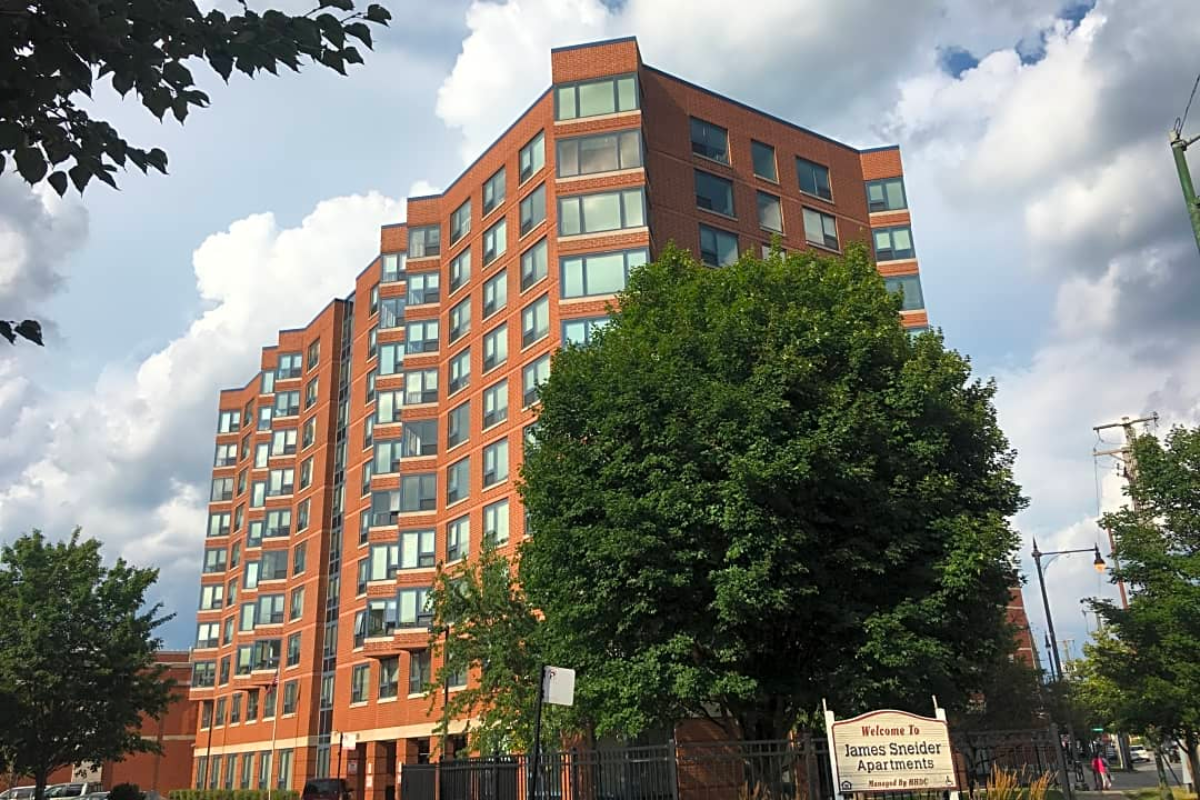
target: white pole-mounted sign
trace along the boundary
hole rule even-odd
[[[543,700],[547,703],[565,706],[573,706],[575,679],[575,673],[573,669],[557,667],[546,667],[543,684]]]
[[[832,771],[838,794],[909,791],[951,791],[957,796],[958,783],[944,712],[937,708],[938,718],[923,717],[906,712],[889,710],[874,711],[847,720],[835,720],[833,712],[825,711]]]

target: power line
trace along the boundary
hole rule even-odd
[[[1200,87],[1200,74],[1198,74],[1190,94],[1182,116],[1176,120],[1175,129],[1177,133],[1181,135],[1185,123],[1192,103],[1197,92],[1197,88]]]

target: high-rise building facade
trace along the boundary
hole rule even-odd
[[[898,147],[857,150],[642,64],[636,40],[624,39],[552,51],[553,85],[440,195],[408,199],[407,222],[382,228],[379,256],[361,273],[349,297],[332,301],[306,328],[282,331],[245,387],[221,392],[191,694],[200,705],[192,783],[215,788],[301,787],[306,777],[341,774],[356,788],[355,800],[386,800],[400,765],[436,755],[441,698],[422,693],[437,664],[430,659],[425,599],[437,566],[477,554],[485,540],[510,548],[524,536],[522,507],[514,486],[527,426],[535,420],[536,387],[548,375],[551,353],[565,340],[586,342],[630,271],[672,240],[717,267],[779,239],[783,248],[838,252],[852,239],[870,243],[888,284],[904,289],[903,324],[912,329],[926,326]]]

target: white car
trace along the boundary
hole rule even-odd
[[[35,786],[21,786],[12,788],[0,793],[0,800],[30,800],[34,795],[36,788]]]
[[[1134,763],[1147,763],[1151,761],[1151,758],[1148,750],[1143,745],[1132,745],[1129,749],[1131,760]]]

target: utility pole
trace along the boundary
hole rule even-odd
[[[1183,138],[1180,128],[1170,130],[1169,138],[1172,151],[1189,217],[1198,248],[1200,248],[1200,203],[1197,198],[1186,157],[1186,148],[1200,139],[1200,135],[1187,139]]]
[[[1125,478],[1130,485],[1136,482],[1137,470],[1136,458],[1132,446],[1137,434],[1133,426],[1151,423],[1157,424],[1159,417],[1155,411],[1148,416],[1131,419],[1127,416],[1122,417],[1121,421],[1094,426],[1094,430],[1099,437],[1101,431],[1120,427],[1124,435],[1124,442],[1120,447],[1101,450],[1093,449],[1093,457],[1111,456],[1117,458],[1123,465]],[[1107,530],[1114,566],[1119,576],[1120,565],[1115,549],[1115,543],[1111,530]],[[1118,578],[1118,586],[1122,607],[1128,610],[1128,597],[1125,582]],[[1139,509],[1140,505],[1136,499],[1131,496],[1131,501],[1135,510]],[[1196,200],[1193,193],[1193,205]],[[1200,238],[1200,231],[1196,234]],[[1188,180],[1190,186],[1190,176]]]

